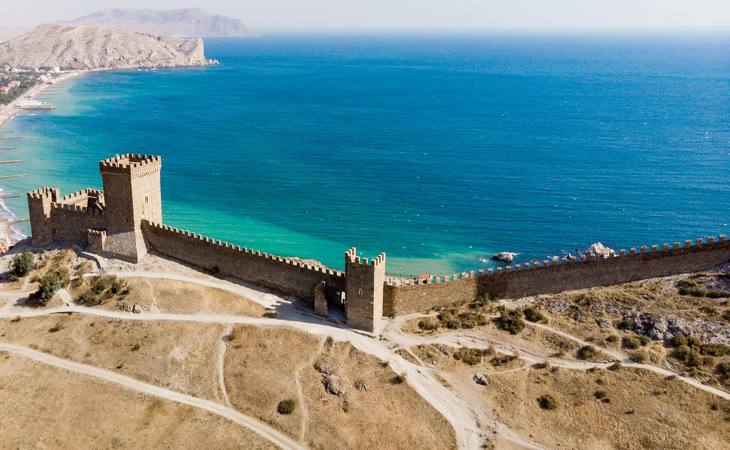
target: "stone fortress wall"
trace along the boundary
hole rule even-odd
[[[491,298],[514,298],[620,284],[633,281],[705,270],[730,261],[730,243],[723,235],[716,239],[712,237],[668,245],[634,248],[627,252],[623,250],[606,258],[567,258],[536,261],[526,264],[432,278],[424,280],[403,280],[391,279],[386,282],[384,294],[384,315],[393,316],[425,311],[434,308],[466,303],[485,295]]]
[[[359,257],[354,248],[345,252],[345,272],[291,258],[285,258],[241,247],[165,225],[163,221],[160,183],[161,157],[128,154],[101,161],[100,166],[104,187],[103,191],[88,189],[61,198],[58,189],[44,188],[28,193],[33,245],[44,246],[56,241],[71,241],[86,245],[91,252],[137,262],[150,250],[188,264],[298,297],[313,302],[317,313],[327,315],[329,306],[343,305],[347,322],[352,327],[373,332],[378,332],[382,317],[429,311],[434,308],[466,303],[485,295],[491,298],[512,298],[623,283],[643,279],[704,270],[730,261],[730,244],[723,236],[679,244],[645,247],[598,259],[559,258],[483,271],[411,280],[386,276],[386,255],[382,254],[371,260]]]

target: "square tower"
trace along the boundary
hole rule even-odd
[[[106,241],[104,250],[122,259],[138,262],[148,252],[141,230],[142,219],[162,224],[162,209],[160,175],[161,169],[161,156],[127,154],[100,161],[99,165],[102,178],[105,204]]]
[[[345,256],[346,276],[346,287],[345,304],[347,324],[354,328],[377,333],[382,319],[383,303],[383,294],[385,277],[386,257],[385,253],[381,253],[378,257],[374,258],[370,261],[366,258],[359,258],[355,247],[346,252]]]

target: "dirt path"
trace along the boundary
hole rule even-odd
[[[299,441],[304,441],[308,429],[309,419],[309,412],[299,379],[301,371],[308,367],[310,367],[314,364],[321,353],[326,339],[321,339],[318,348],[309,359],[309,360],[297,367],[294,377],[297,390],[297,400],[301,409],[301,417],[300,426]]]
[[[6,351],[35,361],[123,386],[128,389],[173,401],[207,411],[222,417],[247,428],[283,449],[304,449],[301,445],[282,433],[252,417],[246,416],[235,410],[217,403],[155,386],[109,371],[92,366],[55,357],[26,347],[0,342],[0,351]]]
[[[300,322],[289,320],[247,317],[243,316],[202,314],[192,315],[152,312],[136,314],[119,311],[109,311],[72,305],[60,307],[34,310],[19,309],[0,311],[0,318],[30,318],[47,316],[56,314],[75,313],[100,317],[126,320],[155,321],[191,322],[217,324],[243,324],[265,326],[280,326],[291,327],[312,334],[348,342],[358,349],[387,362],[396,373],[407,373],[407,383],[423,398],[445,417],[455,430],[460,448],[477,448],[483,443],[484,437],[478,421],[467,403],[440,384],[431,371],[422,368],[407,361],[384,346],[382,342],[367,336],[328,323],[312,321],[308,322]],[[308,317],[304,320],[312,320]]]
[[[219,376],[219,387],[223,399],[226,406],[232,407],[228,394],[225,379],[225,355],[227,348],[228,339],[233,330],[233,326],[229,324],[225,326],[225,327],[220,340],[217,358],[217,369]]]

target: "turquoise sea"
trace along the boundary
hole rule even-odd
[[[221,60],[220,66],[200,69],[106,72],[80,77],[46,92],[42,98],[57,105],[56,111],[18,117],[0,132],[0,157],[24,160],[21,164],[0,167],[2,174],[27,173],[28,177],[0,181],[0,187],[9,192],[23,192],[42,185],[58,186],[65,192],[101,184],[96,161],[118,152],[154,153],[163,155],[163,198],[166,223],[280,255],[313,258],[341,268],[344,250],[354,245],[370,256],[387,251],[392,274],[445,273],[487,267],[489,256],[498,251],[515,251],[521,260],[563,254],[599,241],[616,248],[727,233],[730,214],[730,38],[726,35],[393,35],[272,35],[256,40],[206,40],[208,56]],[[28,216],[24,197],[5,201],[18,217]]]

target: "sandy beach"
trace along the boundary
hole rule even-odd
[[[63,74],[53,80],[53,83],[43,83],[33,87],[13,102],[7,105],[0,107],[0,131],[12,119],[25,111],[15,107],[20,100],[28,98],[34,99],[48,88],[87,72],[88,71],[70,71]],[[4,251],[9,246],[25,236],[13,227],[13,223],[17,219],[0,198],[0,252]]]
[[[17,115],[23,112],[23,111],[16,107],[16,106],[20,100],[28,98],[34,99],[45,90],[52,86],[70,79],[86,72],[87,71],[69,71],[54,79],[52,83],[42,83],[37,85],[30,89],[17,99],[9,104],[4,106],[0,106],[0,130],[8,122]]]

